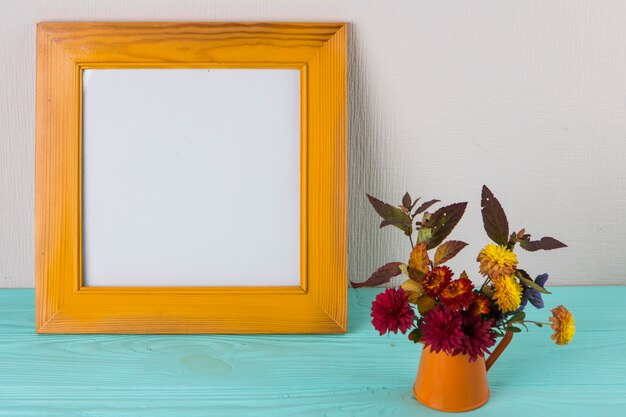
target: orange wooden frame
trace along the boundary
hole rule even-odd
[[[40,23],[37,28],[37,119],[36,142],[36,330],[40,333],[339,333],[347,329],[347,25],[334,23]],[[82,174],[81,77],[83,68],[217,68],[298,68],[301,72],[301,286],[293,287],[82,287],[82,223],[81,178]]]

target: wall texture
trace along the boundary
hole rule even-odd
[[[552,235],[569,244],[568,250],[521,255],[527,270],[533,274],[550,271],[552,284],[626,284],[626,252],[621,241],[626,232],[626,2],[617,1],[486,1],[242,0],[82,0],[0,0],[0,287],[29,287],[33,285],[33,202],[35,77],[35,24],[39,21],[112,20],[299,21],[344,21],[352,23],[350,42],[350,258],[350,279],[362,281],[378,266],[390,260],[405,260],[410,245],[395,228],[377,229],[378,219],[366,201],[365,192],[398,203],[404,191],[446,202],[469,201],[467,216],[452,236],[471,244],[452,263],[453,268],[468,268],[469,275],[478,281],[475,254],[487,240],[480,223],[480,187],[486,182],[507,210],[512,228],[524,227],[535,236]]]

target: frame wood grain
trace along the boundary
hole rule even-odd
[[[338,23],[100,23],[39,23],[37,29],[37,96],[35,217],[36,233],[36,329],[38,333],[339,333],[347,330],[347,25]],[[82,287],[82,131],[81,74],[87,68],[298,68],[301,78],[301,285],[292,287]]]

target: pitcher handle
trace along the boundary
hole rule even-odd
[[[513,332],[509,332],[507,331],[502,339],[485,362],[486,366],[486,370],[488,371],[502,353],[504,351],[511,341],[513,336]]]

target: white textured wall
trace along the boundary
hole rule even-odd
[[[0,0],[0,287],[26,287],[33,286],[33,186],[35,82],[35,23],[39,21],[107,20],[346,21],[353,24],[350,40],[350,279],[362,280],[382,262],[405,259],[409,246],[395,229],[377,230],[378,219],[366,203],[364,192],[386,199],[399,199],[404,191],[448,201],[470,200],[467,216],[453,236],[471,244],[452,266],[469,265],[470,276],[476,277],[475,255],[486,238],[480,225],[479,206],[480,185],[487,183],[505,206],[514,227],[525,226],[528,231],[557,237],[570,245],[568,249],[522,256],[527,268],[533,275],[549,270],[553,284],[626,284],[626,253],[623,243],[626,227],[626,1],[443,1],[283,0],[279,1],[89,0]]]

